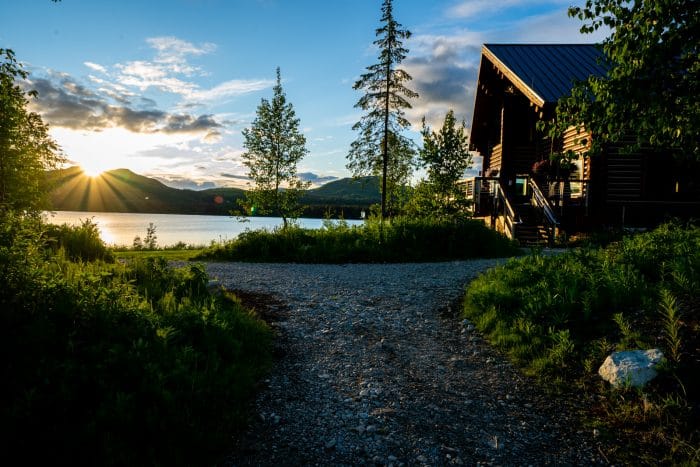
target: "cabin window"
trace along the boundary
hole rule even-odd
[[[521,196],[527,195],[527,182],[528,178],[526,177],[516,177],[515,182],[515,193],[517,196]]]
[[[579,158],[573,161],[574,163],[574,167],[571,173],[570,178],[572,180],[577,180],[570,183],[571,196],[574,198],[581,197],[583,194],[583,184],[579,181],[583,179],[583,163],[584,165],[583,157],[579,156]]]

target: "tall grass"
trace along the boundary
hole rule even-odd
[[[352,262],[404,262],[435,261],[481,257],[497,257],[517,254],[518,250],[514,243],[488,228],[482,222],[471,220],[452,221],[448,220],[395,218],[389,223],[382,224],[376,220],[372,220],[361,226],[351,226],[343,222],[327,222],[322,229],[313,230],[303,229],[295,226],[271,231],[246,231],[237,238],[223,245],[217,245],[205,250],[199,258],[207,259],[263,262],[343,263]]]
[[[666,224],[651,232],[628,237],[603,249],[581,249],[550,257],[535,255],[510,260],[506,265],[490,270],[468,285],[464,301],[464,315],[472,319],[489,340],[532,375],[547,380],[555,379],[588,391],[600,392],[600,400],[607,401],[608,421],[622,431],[634,429],[648,449],[669,462],[686,461],[699,453],[683,447],[698,442],[700,431],[691,421],[700,408],[700,355],[698,351],[700,339],[700,227]],[[597,382],[597,370],[611,350],[661,347],[667,357],[666,372],[642,392],[622,395],[609,395]]]
[[[106,261],[112,261],[113,257],[112,253],[100,238],[97,224],[90,219],[84,219],[79,226],[59,225],[48,224],[41,227],[46,238],[46,244],[55,250],[64,249],[70,260],[77,261],[93,261],[98,259]]]
[[[29,465],[40,462],[107,465],[146,464],[211,464],[230,446],[232,436],[245,424],[246,404],[256,382],[270,363],[270,334],[268,328],[227,293],[213,297],[207,290],[208,279],[201,265],[172,270],[163,259],[136,260],[125,264],[70,260],[84,255],[55,245],[39,221],[9,214],[0,223],[0,353],[3,357],[0,373],[0,417],[4,458],[20,458]]]

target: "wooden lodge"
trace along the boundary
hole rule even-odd
[[[560,141],[553,141],[536,129],[537,121],[553,119],[558,98],[569,94],[575,82],[593,75],[603,76],[606,72],[600,50],[596,45],[578,44],[535,45],[485,44],[482,49],[470,138],[471,149],[483,156],[482,176],[465,181],[467,192],[474,199],[475,215],[490,217],[492,226],[524,244],[551,243],[559,231],[576,232],[608,226],[650,226],[672,216],[700,217],[700,196],[697,170],[684,169],[670,154],[641,150],[635,153],[621,152],[619,146],[608,146],[599,156],[583,156],[591,136],[570,128]],[[566,172],[546,168],[551,154],[572,151],[579,156],[573,168],[569,167]]]

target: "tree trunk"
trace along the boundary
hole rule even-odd
[[[381,201],[382,205],[381,222],[383,223],[387,214],[386,208],[387,192],[386,194],[387,186],[388,158],[389,112],[390,91],[391,73],[391,43],[389,40],[388,49],[386,71],[386,88],[384,116],[384,132],[382,153],[382,184]]]

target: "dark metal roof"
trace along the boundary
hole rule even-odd
[[[495,65],[518,85],[524,85],[544,102],[535,102],[540,105],[544,103],[556,103],[560,97],[570,94],[575,82],[584,80],[591,76],[604,76],[608,69],[604,64],[604,55],[600,47],[594,44],[485,44],[483,48],[483,54],[496,61]]]

